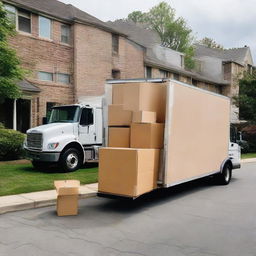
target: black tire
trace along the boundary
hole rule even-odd
[[[34,169],[42,171],[42,170],[46,171],[49,167],[49,163],[45,162],[43,162],[34,160],[33,159],[32,164],[34,168]]]
[[[223,185],[227,185],[229,184],[232,177],[232,169],[230,165],[228,164],[226,164],[223,169],[222,172],[217,175],[217,180],[218,184]]]
[[[71,172],[75,171],[81,167],[82,163],[82,159],[81,154],[77,149],[73,148],[70,148],[61,154],[60,159],[60,167],[62,168],[61,171],[67,172]]]

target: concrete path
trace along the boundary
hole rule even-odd
[[[57,195],[55,190],[47,190],[49,191],[44,191],[29,193],[17,194],[19,195],[1,196],[0,199],[0,214],[8,212],[22,210],[42,207],[54,205],[56,204],[56,199]],[[99,184],[96,183],[92,184],[84,185],[80,186],[80,190],[79,197],[80,199],[85,198],[96,196],[98,189],[98,185]]]

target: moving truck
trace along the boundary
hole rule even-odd
[[[159,164],[155,168],[155,175],[159,176],[155,187],[163,187],[180,182],[179,176],[175,182],[173,177],[168,175],[170,170],[182,167],[177,166],[179,153],[184,162],[193,159],[193,171],[191,168],[191,179],[204,175],[195,173],[198,167],[202,171],[202,166],[194,166],[197,161],[201,162],[211,158],[216,165],[220,164],[215,155],[220,149],[219,141],[223,139],[228,143],[228,132],[229,122],[227,114],[229,110],[229,100],[222,96],[170,80],[162,79],[141,80],[113,80],[107,82],[104,97],[85,97],[77,104],[53,107],[48,123],[28,130],[24,146],[28,157],[36,168],[41,168],[51,164],[57,164],[65,171],[76,171],[84,162],[98,161],[99,155],[99,148],[105,145],[121,147],[131,150],[135,147],[153,147],[149,153],[154,155],[150,157],[158,158],[158,150],[161,155]],[[153,105],[153,111],[129,111],[129,106],[133,106],[133,110],[140,109],[139,103],[144,107],[145,102],[139,102],[133,95],[133,90],[129,90],[130,86],[140,83],[155,86],[151,91],[156,97],[152,98],[149,91],[137,91],[136,94],[150,99],[149,105]],[[233,169],[240,166],[240,148],[234,141],[229,146],[229,154],[225,151],[220,153],[223,163],[222,167],[212,171],[223,173],[224,163],[228,162]],[[196,116],[191,107],[195,102],[203,108],[210,119],[197,120],[200,122],[209,122],[210,129],[201,131],[200,123],[196,123]],[[193,156],[192,143],[196,143],[195,148],[203,139],[207,145],[208,152],[202,155]],[[139,122],[145,120],[145,129],[151,129],[152,136],[151,140],[140,135],[136,130],[140,129]],[[224,121],[226,132],[224,138],[222,132],[218,137],[215,133],[221,129]],[[214,106],[207,98],[214,99],[222,105],[213,110]],[[175,138],[180,138],[173,144],[168,144],[169,133]],[[182,127],[182,134],[177,134],[177,127],[172,127],[174,121]],[[179,112],[177,108],[178,103],[182,106],[180,114],[185,120],[177,119]],[[189,101],[182,100],[184,91],[190,94]],[[226,119],[219,125],[218,115],[225,115]],[[159,146],[159,136],[163,137],[164,147]],[[123,86],[127,86],[127,94],[124,101]],[[132,144],[130,140],[130,126],[133,126]],[[128,110],[122,110],[122,103],[127,104]],[[146,154],[146,149],[133,154]],[[109,110],[115,114],[108,119]],[[182,93],[175,87],[183,88]],[[148,142],[142,146],[137,143],[146,143],[143,139]],[[206,100],[200,104],[201,98]],[[177,151],[173,151],[177,143]],[[217,115],[212,117],[212,111]],[[195,91],[198,99],[194,98]],[[172,113],[176,115],[176,118],[172,117]],[[221,108],[225,106],[226,112]],[[172,159],[176,154],[177,158]],[[225,160],[224,153],[227,159]]]
[[[100,148],[99,153],[99,196],[111,197],[116,196],[134,198],[158,188],[165,188],[207,176],[215,176],[219,183],[226,185],[230,182],[233,169],[240,168],[240,148],[235,141],[230,141],[230,99],[224,96],[173,80],[135,81],[126,80],[109,82],[106,86],[106,90],[103,111],[104,120],[105,142],[106,147]]]

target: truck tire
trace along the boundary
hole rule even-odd
[[[66,151],[61,154],[60,161],[60,165],[63,171],[66,172],[72,172],[80,168],[80,167],[82,163],[81,155],[79,151],[77,149],[73,148],[70,148],[66,150]]]
[[[229,184],[232,177],[232,169],[230,165],[228,164],[226,164],[223,169],[222,172],[217,175],[217,180],[218,184],[223,185],[227,185]]]

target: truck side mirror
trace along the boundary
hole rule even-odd
[[[48,123],[48,121],[47,117],[43,117],[42,120],[43,125]]]

